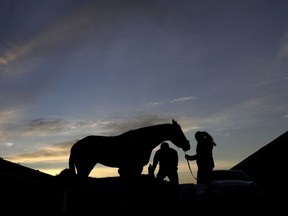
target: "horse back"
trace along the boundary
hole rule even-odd
[[[103,136],[91,135],[89,136],[87,136],[79,140],[72,146],[72,150],[75,151],[82,151],[86,150],[86,151],[106,149],[107,148],[113,143],[115,142],[116,138],[112,137]]]

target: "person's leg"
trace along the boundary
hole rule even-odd
[[[179,178],[177,170],[175,171],[171,172],[173,171],[171,171],[168,176],[169,179],[172,184],[178,185],[179,183]]]
[[[198,168],[197,175],[197,184],[209,184],[211,181],[211,175],[212,169],[208,168],[204,167],[206,168]]]
[[[160,181],[163,181],[164,179],[167,175],[164,171],[163,173],[163,170],[159,169],[159,170],[156,176],[156,179]]]
[[[197,175],[197,184],[204,184],[205,175],[202,168],[201,167],[199,168],[198,166]]]

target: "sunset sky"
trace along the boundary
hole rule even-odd
[[[288,130],[288,0],[274,0],[131,0],[0,0],[0,157],[33,169],[55,175],[68,166],[68,161],[71,145],[87,135],[117,135],[129,130],[157,124],[170,123],[174,119],[180,124],[186,136],[190,140],[191,148],[187,153],[194,154],[196,146],[194,135],[197,130],[205,130],[213,136],[217,145],[214,150],[215,169],[229,169]],[[177,149],[179,156],[179,175],[180,183],[195,183],[194,179],[190,172],[182,150],[170,143],[171,147]],[[90,176],[97,177],[118,176],[117,169],[100,165],[96,165]],[[195,177],[197,171],[196,162],[189,161]],[[149,171],[146,166],[143,171],[145,175]],[[151,162],[155,151],[151,155]],[[137,148],[135,142],[135,155]]]

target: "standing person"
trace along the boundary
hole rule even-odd
[[[215,165],[214,163],[213,154],[213,147],[217,145],[215,143],[213,140],[212,136],[208,133],[204,131],[197,131],[195,134],[195,138],[197,142],[196,150],[196,154],[194,155],[185,155],[186,159],[191,161],[196,160],[197,168],[198,166],[197,177],[197,184],[209,184],[211,181],[211,175]]]
[[[154,172],[157,166],[157,164],[159,164],[159,168],[158,172],[156,176],[156,179],[162,181],[166,177],[168,177],[169,181],[173,184],[177,185],[179,184],[178,169],[178,154],[176,150],[170,147],[168,143],[164,142],[160,145],[160,149],[155,153],[153,160],[153,164],[149,166],[148,171],[149,169],[149,174],[153,174],[154,176]]]

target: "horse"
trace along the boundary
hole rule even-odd
[[[190,149],[190,142],[185,136],[179,124],[172,118],[172,123],[167,123],[149,126],[128,131],[118,135],[112,136],[89,135],[77,141],[70,149],[69,164],[69,171],[80,177],[88,177],[94,166],[98,163],[110,167],[118,168],[118,173],[120,177],[141,176],[144,166],[148,164],[152,150],[161,143],[165,141],[171,141],[176,146],[186,152]]]

